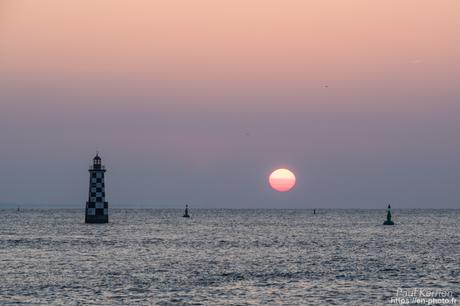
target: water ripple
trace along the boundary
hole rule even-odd
[[[148,304],[231,305],[285,304],[290,305],[309,304],[352,305],[388,304],[398,288],[441,288],[453,291],[458,296],[460,273],[460,234],[458,230],[460,210],[411,210],[395,211],[396,227],[385,227],[381,225],[386,212],[371,210],[326,210],[316,215],[304,210],[194,210],[191,219],[181,218],[181,209],[151,210],[111,210],[111,223],[107,225],[84,225],[81,210],[29,210],[18,212],[11,210],[0,210],[0,216],[3,221],[0,225],[0,304],[69,305],[144,305]]]

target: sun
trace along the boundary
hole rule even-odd
[[[296,178],[294,174],[294,173],[289,170],[284,168],[280,168],[272,172],[269,177],[269,183],[272,188],[277,191],[282,192],[286,192],[292,189],[294,186],[296,182]]]

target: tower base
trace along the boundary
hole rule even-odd
[[[85,223],[103,223],[107,223],[109,222],[108,217],[108,215],[86,215],[85,218]]]
[[[383,225],[394,225],[394,222],[390,220],[389,222],[388,220],[384,222]]]

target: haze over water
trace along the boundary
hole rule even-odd
[[[385,210],[319,210],[316,216],[309,210],[245,210],[205,209],[191,210],[192,219],[181,218],[182,210],[166,209],[156,210],[111,210],[111,222],[106,225],[85,225],[82,210],[0,210],[0,298],[0,304],[22,304],[111,305],[158,304],[229,305],[263,304],[310,305],[329,304],[352,305],[389,304],[399,288],[428,288],[452,291],[455,298],[460,299],[460,238],[458,229],[460,210],[394,210],[395,226],[386,227],[381,225],[385,217]]]

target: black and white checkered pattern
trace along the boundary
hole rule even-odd
[[[93,161],[94,161],[93,167],[89,169],[90,176],[89,191],[88,200],[86,204],[85,223],[108,223],[108,203],[105,199],[105,188],[104,175],[106,170],[101,164],[100,158],[96,156]]]

